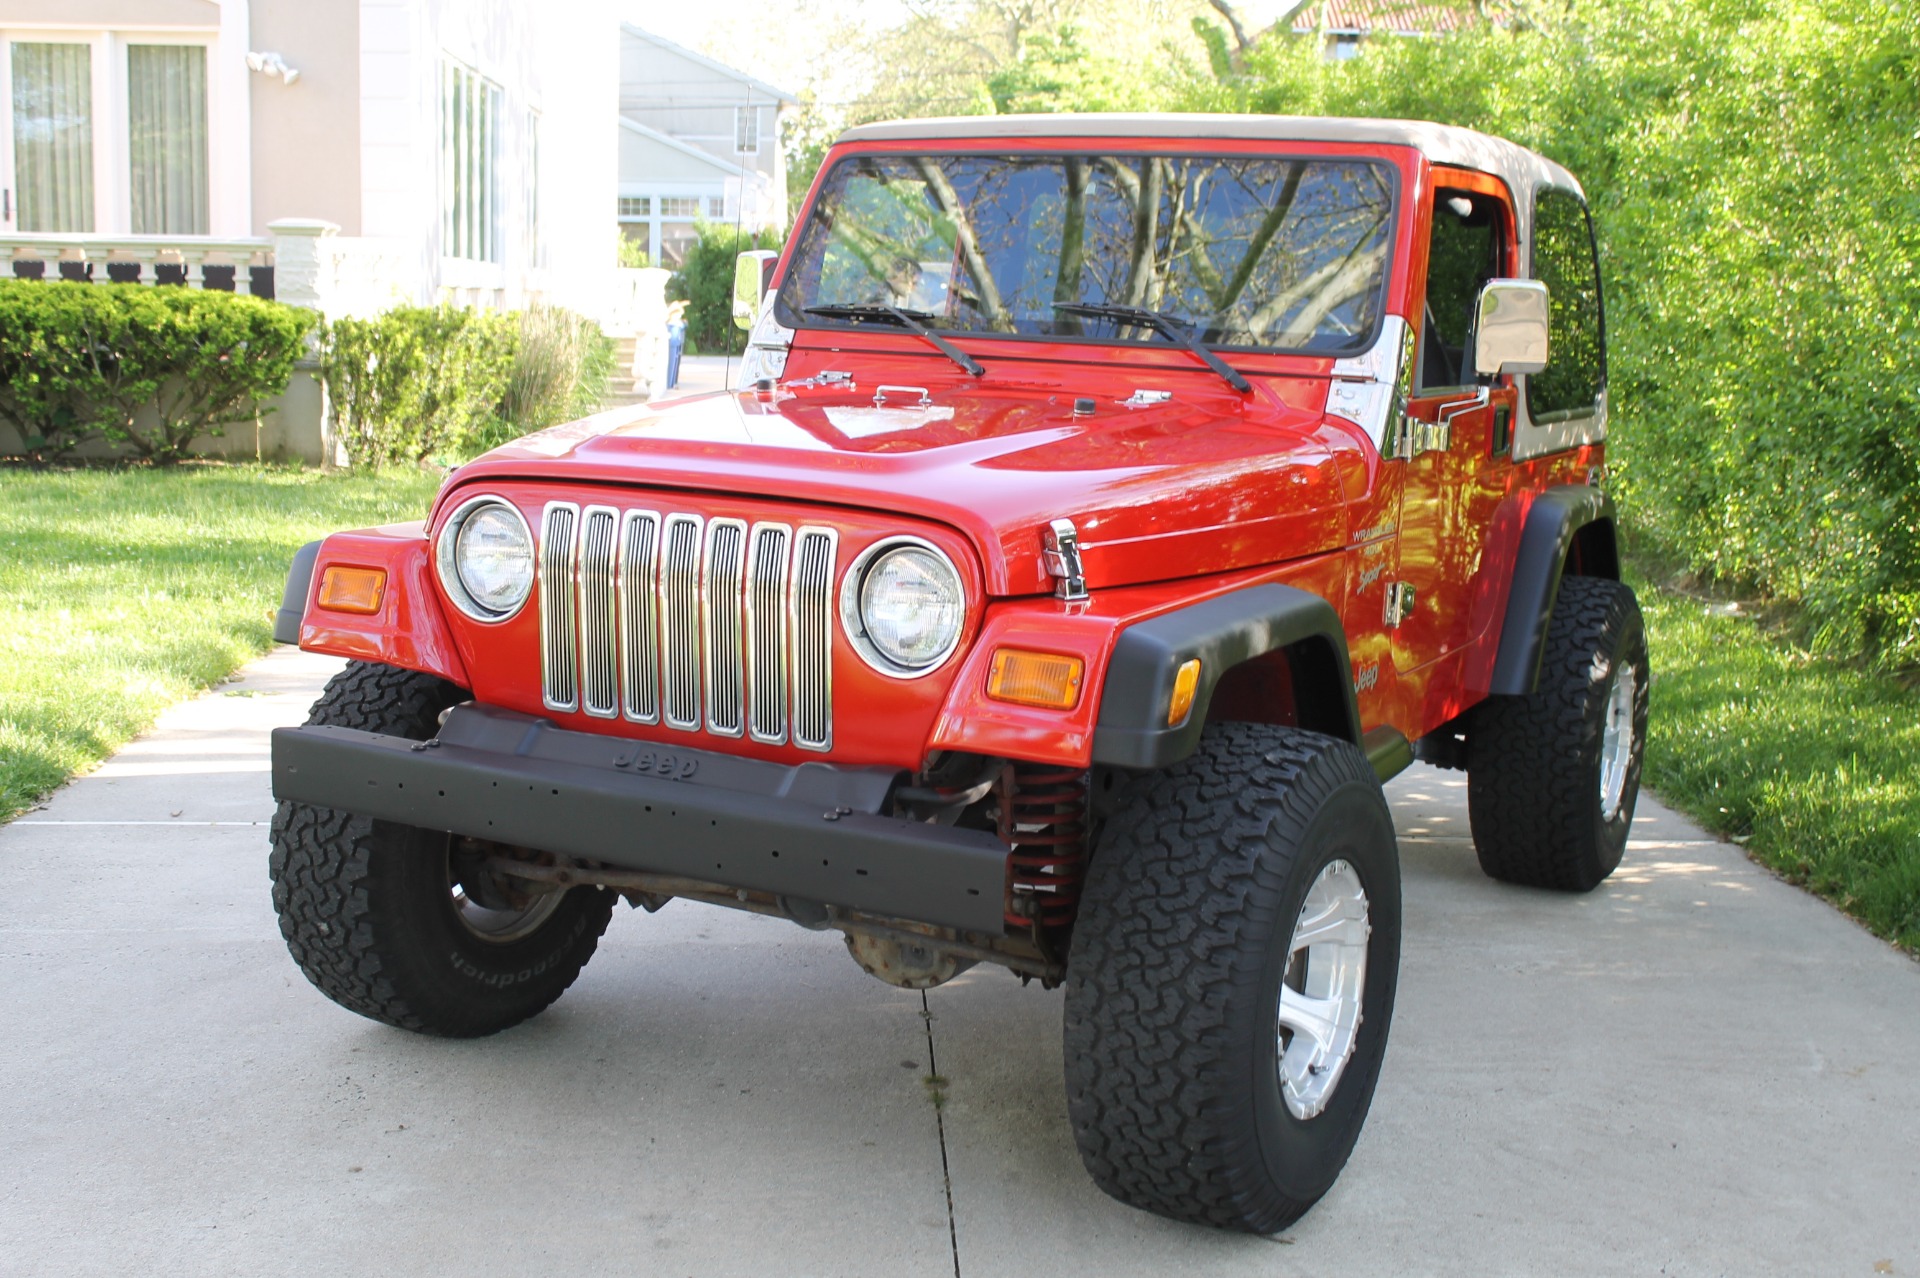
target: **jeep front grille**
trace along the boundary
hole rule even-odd
[[[825,751],[832,745],[831,664],[836,533],[829,529],[672,513],[552,503],[544,509],[538,555],[542,692],[545,707],[724,736]]]

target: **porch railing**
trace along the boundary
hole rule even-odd
[[[0,236],[0,267],[14,278],[186,286],[250,294],[270,299],[276,297],[276,242],[270,238],[218,239],[199,237],[17,234]]]

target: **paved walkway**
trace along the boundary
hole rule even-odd
[[[1113,1204],[1089,1185],[1075,1158],[1060,1092],[1059,996],[979,968],[925,999],[861,975],[831,935],[678,902],[654,917],[621,909],[595,961],[559,1005],[527,1025],[474,1043],[428,1040],[353,1017],[314,992],[281,947],[266,884],[267,729],[299,720],[336,662],[282,649],[231,686],[169,712],[157,730],[0,833],[0,1275],[124,1274],[948,1276],[1505,1274],[1920,1275],[1920,967],[1645,798],[1623,870],[1591,897],[1566,898],[1492,885],[1474,866],[1458,775],[1415,770],[1390,787],[1406,866],[1406,948],[1398,1014],[1374,1113],[1345,1176],[1316,1210],[1280,1240],[1253,1239],[1178,1226]],[[923,1081],[935,1067],[950,1083],[938,1112]]]

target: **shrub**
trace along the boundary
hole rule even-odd
[[[29,455],[45,461],[101,437],[159,465],[182,460],[198,438],[223,434],[224,425],[257,419],[267,399],[284,392],[313,319],[308,312],[256,298],[196,289],[0,280],[0,414],[20,431]],[[151,426],[140,422],[145,410],[151,410]]]
[[[519,330],[515,315],[441,307],[400,306],[371,319],[341,318],[326,327],[321,358],[337,434],[353,466],[378,466],[422,461],[432,455],[464,448],[486,428],[508,387]]]
[[[732,288],[737,254],[754,249],[779,249],[782,237],[772,231],[746,232],[727,224],[700,222],[697,228],[697,240],[690,246],[681,268],[667,284],[670,300],[687,300],[688,350],[704,353],[742,353],[745,348],[745,335],[734,327],[732,316]]]
[[[486,446],[596,412],[604,398],[614,359],[614,345],[591,319],[563,308],[535,305],[520,314],[517,340],[506,390],[494,421],[475,442]]]

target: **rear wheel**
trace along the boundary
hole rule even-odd
[[[270,863],[275,907],[292,956],[315,986],[344,1007],[394,1026],[437,1035],[464,1037],[492,1033],[537,1014],[561,995],[590,958],[610,918],[615,896],[593,888],[533,893],[523,880],[500,881],[485,870],[488,847],[448,835],[307,804],[281,803],[275,818]],[[370,663],[354,663],[331,681],[308,721],[424,740],[434,734],[441,711],[467,698],[463,690],[435,677]]]
[[[1093,861],[1070,953],[1065,1022],[1066,1079],[1070,1114],[1083,1162],[1101,1188],[1124,1202],[1176,1219],[1256,1232],[1277,1231],[1300,1217],[1330,1188],[1350,1155],[1366,1117],[1383,1058],[1396,986],[1400,932],[1399,869],[1391,820],[1374,770],[1354,746],[1316,734],[1265,725],[1210,725],[1193,757],[1141,783],[1111,820]]]
[[[1562,580],[1549,628],[1537,688],[1528,695],[1491,698],[1475,710],[1467,741],[1470,825],[1479,861],[1487,875],[1511,883],[1576,892],[1591,891],[1617,868],[1623,854],[1638,793],[1647,727],[1650,671],[1644,627],[1633,591],[1618,581],[1571,576]]]

